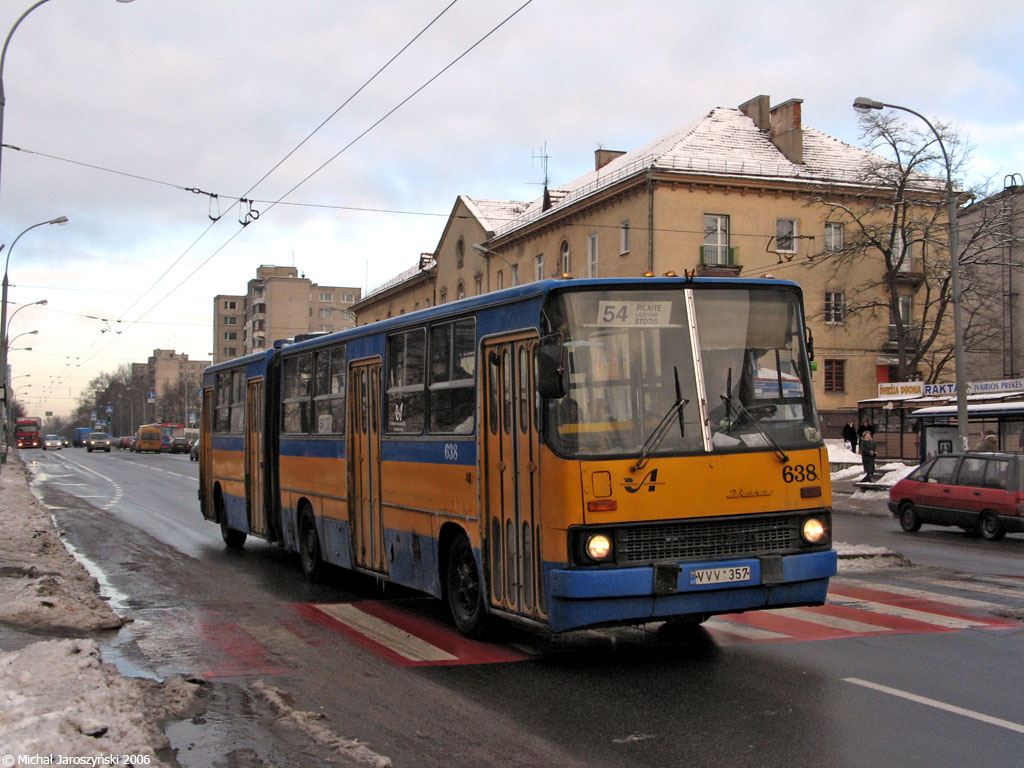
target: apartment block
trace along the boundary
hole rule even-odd
[[[301,275],[295,267],[264,265],[259,267],[255,278],[248,281],[246,293],[238,295],[221,294],[214,297],[213,316],[214,336],[213,340],[214,362],[219,362],[252,353],[273,346],[274,342],[309,333],[331,332],[353,327],[356,323],[350,307],[360,299],[361,291],[358,287],[322,286]]]

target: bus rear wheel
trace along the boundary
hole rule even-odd
[[[219,488],[215,495],[215,507],[217,514],[217,518],[220,524],[222,538],[226,546],[231,549],[242,549],[248,535],[245,532],[230,528],[223,498]]]
[[[315,583],[321,580],[324,570],[324,563],[321,553],[316,525],[312,515],[307,511],[301,517],[299,540],[299,553],[302,570],[308,580]]]
[[[475,558],[468,540],[464,534],[460,534],[452,541],[447,558],[446,587],[447,602],[451,616],[458,630],[467,637],[482,638],[488,634],[488,616],[483,601],[483,592]]]

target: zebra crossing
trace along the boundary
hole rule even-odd
[[[397,666],[434,666],[522,662],[551,653],[627,644],[658,648],[686,641],[670,634],[659,633],[660,625],[574,632],[552,641],[521,632],[513,643],[478,642],[461,636],[428,598],[408,600],[286,604],[273,625],[207,608],[200,619],[189,623],[199,631],[194,637],[203,647],[210,677],[281,673],[287,665],[280,662],[301,646],[323,648],[344,641],[360,647]],[[1002,577],[961,579],[921,574],[899,579],[833,578],[827,603],[818,607],[800,607],[715,616],[702,625],[707,637],[718,646],[770,642],[810,642],[878,635],[1000,630],[1020,627],[1024,616],[1024,579]]]

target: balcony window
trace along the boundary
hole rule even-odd
[[[708,265],[727,265],[731,264],[729,244],[730,240],[730,226],[729,217],[725,215],[704,214],[704,245],[702,251],[702,263]]]

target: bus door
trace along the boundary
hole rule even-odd
[[[264,467],[263,456],[263,415],[264,381],[260,379],[248,381],[245,408],[245,478],[249,528],[251,533],[266,536],[266,519],[263,488]]]
[[[380,402],[382,362],[377,359],[369,361],[357,361],[351,365],[349,377],[349,434],[348,457],[349,511],[354,563],[360,567],[382,573],[388,572],[385,554],[380,482],[381,475]]]
[[[213,463],[213,456],[212,433],[215,420],[215,390],[211,387],[204,389],[203,395],[199,459],[199,464],[202,499],[202,511],[205,518],[216,521],[217,511],[214,506],[212,469]]]
[[[538,341],[536,334],[518,334],[485,342],[483,350],[485,363],[483,436],[484,504],[487,521],[483,538],[486,543],[490,604],[499,609],[534,617],[545,616],[543,586],[540,577],[540,517],[537,426],[534,416],[534,351]]]

